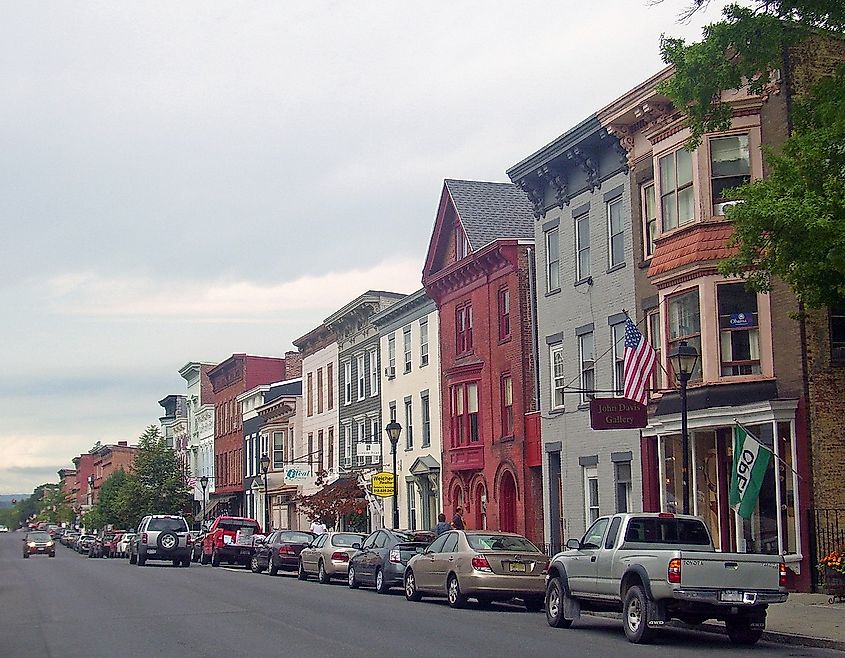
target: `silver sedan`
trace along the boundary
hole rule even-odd
[[[316,575],[320,583],[328,583],[333,578],[346,578],[350,559],[358,550],[351,548],[354,543],[360,544],[364,538],[364,534],[345,532],[327,532],[317,537],[306,547],[301,551],[298,573],[299,580],[306,580],[311,575]]]

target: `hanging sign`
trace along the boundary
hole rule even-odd
[[[646,406],[624,398],[605,398],[601,399],[591,399],[590,404],[591,428],[597,430],[630,429],[646,427],[648,423]]]
[[[390,497],[394,495],[394,477],[392,473],[382,471],[373,475],[370,482],[370,490],[373,495],[381,497]]]

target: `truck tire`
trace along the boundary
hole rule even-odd
[[[215,548],[212,552],[211,559],[211,563],[212,567],[217,567],[219,566],[221,561],[220,556],[217,550]]]
[[[726,630],[728,636],[732,644],[743,646],[753,646],[761,638],[764,628],[751,628],[749,618],[741,616],[737,617],[730,617],[725,620]]]
[[[653,635],[653,630],[648,625],[648,600],[642,588],[637,585],[627,589],[623,607],[623,624],[626,637],[630,643],[648,643]]]
[[[547,621],[548,625],[557,628],[570,628],[572,621],[564,617],[564,601],[566,594],[561,579],[557,577],[553,577],[549,582],[547,587],[545,603]]]

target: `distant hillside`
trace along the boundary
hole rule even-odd
[[[0,508],[8,508],[13,506],[12,500],[21,501],[29,496],[29,494],[9,494],[7,495],[0,495]]]

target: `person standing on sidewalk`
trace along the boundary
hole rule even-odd
[[[457,506],[455,513],[453,517],[451,526],[455,529],[460,530],[465,530],[465,526],[462,515],[462,508]]]

